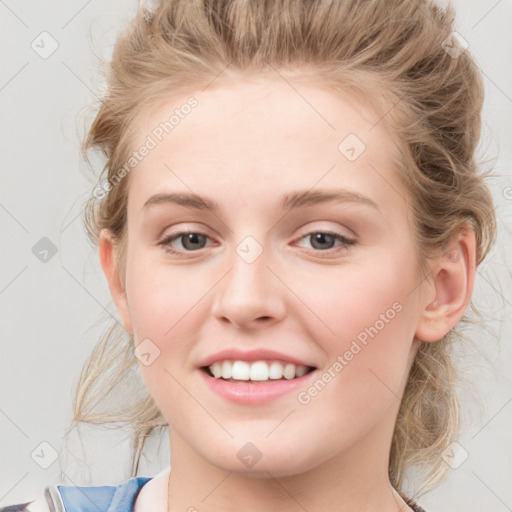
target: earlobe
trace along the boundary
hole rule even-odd
[[[451,240],[434,263],[431,282],[434,288],[434,298],[430,297],[425,302],[415,335],[417,339],[426,342],[431,342],[440,340],[457,324],[464,314],[470,301],[473,288],[476,270],[476,240],[474,230],[466,224]]]
[[[99,256],[101,265],[109,286],[110,292],[124,327],[127,332],[133,337],[133,333],[131,319],[125,287],[116,264],[115,253],[115,246],[110,232],[106,229],[102,229],[98,242]]]

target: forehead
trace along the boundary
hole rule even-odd
[[[130,174],[129,202],[139,210],[150,195],[166,188],[217,196],[238,186],[238,198],[253,192],[252,199],[258,196],[258,185],[272,183],[273,187],[266,186],[265,194],[313,187],[321,181],[322,187],[349,184],[349,188],[368,191],[368,195],[383,196],[383,179],[400,186],[392,172],[396,150],[392,138],[377,115],[366,104],[349,94],[338,93],[311,83],[294,83],[281,78],[277,79],[259,76],[249,78],[214,82],[203,90],[195,90],[160,103],[140,116],[134,130],[133,147],[138,149],[151,137],[154,146]],[[191,104],[190,98],[194,98],[195,107],[186,106]]]

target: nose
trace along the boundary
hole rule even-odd
[[[212,310],[214,317],[225,323],[230,323],[241,329],[266,328],[282,319],[285,313],[284,292],[284,286],[282,282],[276,275],[276,271],[269,268],[268,250],[264,250],[253,262],[234,252],[232,267],[215,289],[217,290]]]

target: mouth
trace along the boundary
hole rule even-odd
[[[200,367],[200,369],[210,377],[222,381],[236,383],[240,383],[263,384],[278,381],[296,380],[314,371],[316,368],[312,366],[299,365],[277,360],[261,360],[253,361],[231,360],[221,360],[207,366]]]

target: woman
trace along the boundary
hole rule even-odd
[[[426,0],[250,1],[168,0],[150,10],[141,7],[115,45],[107,88],[83,149],[99,148],[106,156],[105,173],[89,201],[85,219],[120,318],[93,352],[81,376],[75,403],[75,421],[102,422],[88,407],[102,395],[101,376],[111,373],[113,383],[136,364],[148,391],[120,416],[133,427],[135,444],[132,475],[136,475],[144,438],[156,428],[168,426],[172,465],[155,477],[133,477],[119,486],[45,488],[46,498],[18,506],[17,511],[46,506],[53,510],[153,511],[272,510],[423,511],[419,504],[401,488],[406,468],[421,467],[427,488],[439,483],[447,466],[441,455],[457,437],[458,415],[449,349],[471,299],[476,270],[495,240],[493,201],[473,156],[479,139],[483,88],[476,66],[452,28],[454,13]]]

